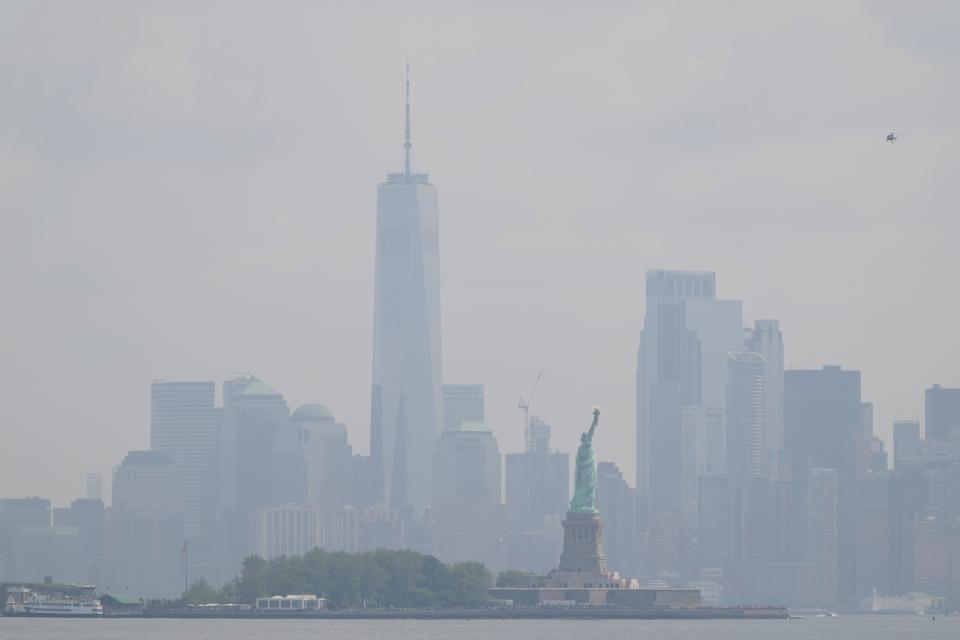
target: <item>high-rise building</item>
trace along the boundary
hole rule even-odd
[[[736,544],[736,502],[733,488],[727,475],[723,474],[701,475],[698,480],[698,554],[701,567],[721,567],[733,560]]]
[[[637,489],[641,496],[648,497],[654,493],[651,484],[658,471],[651,468],[658,457],[672,454],[677,471],[676,481],[679,489],[680,449],[680,406],[699,403],[699,347],[690,336],[680,330],[678,307],[680,301],[689,298],[715,299],[715,274],[710,272],[696,272],[653,270],[646,273],[646,307],[638,354],[636,381],[636,457]],[[658,424],[658,401],[655,391],[673,392],[677,409],[676,424]],[[687,395],[695,396],[696,402],[681,402],[679,384],[680,378],[684,379]],[[674,383],[663,389],[657,386],[664,379]],[[669,449],[653,454],[650,450],[658,447]],[[695,373],[696,379],[689,379]]]
[[[682,499],[682,425],[683,407],[698,405],[714,411],[724,412],[726,401],[726,353],[743,350],[742,306],[739,301],[715,300],[715,277],[714,273],[653,270],[646,274],[646,310],[638,357],[637,380],[637,485],[640,496],[647,499],[651,511],[680,511]],[[706,444],[698,441],[696,447],[706,450]]]
[[[681,509],[685,523],[691,530],[695,530],[697,525],[699,477],[703,475],[715,475],[725,473],[727,448],[725,418],[723,408],[707,408],[700,405],[682,407],[681,430],[683,435],[682,448]]]
[[[891,555],[890,559],[891,593],[900,594],[907,593],[915,590],[914,577],[913,535],[913,525],[916,519],[923,518],[928,514],[930,498],[929,481],[923,470],[917,467],[910,458],[905,458],[900,466],[896,467],[891,475]]]
[[[485,421],[484,412],[484,384],[444,384],[442,388],[443,400],[443,430],[457,430],[463,422],[481,422]]]
[[[596,505],[603,523],[604,549],[606,553],[608,565],[611,569],[625,575],[636,575],[640,568],[637,550],[636,513],[637,502],[634,489],[629,488],[621,472],[615,463],[602,461],[597,463],[597,482]]]
[[[48,577],[62,583],[76,583],[83,580],[84,572],[80,535],[77,526],[38,525],[18,527],[9,539],[11,555],[14,561],[6,567],[6,578],[10,580],[33,582]]]
[[[804,517],[804,559],[813,563],[816,568],[816,580],[821,598],[821,604],[829,605],[837,601],[837,577],[839,548],[838,535],[838,473],[833,469],[814,468],[809,470],[806,486],[806,505]]]
[[[266,383],[252,376],[246,376],[223,382],[223,406],[221,428],[222,499],[225,506],[238,508],[246,516],[255,508],[272,506],[272,475],[273,467],[270,453],[275,445],[278,428],[289,420],[289,407],[281,394]]]
[[[103,476],[99,473],[88,473],[86,476],[86,498],[96,500],[103,500]]]
[[[348,442],[346,425],[338,423],[332,413],[324,406],[317,404],[308,404],[299,408],[291,415],[289,428],[297,432],[302,443],[306,464],[306,504],[328,509],[344,507],[353,503],[353,451]]]
[[[282,556],[302,555],[322,545],[322,513],[320,509],[296,505],[284,505],[254,510],[250,518],[249,541],[250,553],[267,560]]]
[[[544,453],[549,452],[549,443],[552,427],[538,415],[531,415],[529,420],[527,450],[533,452]]]
[[[727,460],[728,472],[734,481],[741,484],[751,479],[769,477],[769,467],[767,463],[765,395],[766,363],[762,354],[751,352],[730,352],[728,356],[727,393],[726,411],[727,421]]]
[[[215,383],[211,381],[192,382],[154,381],[151,385],[151,450],[167,452],[176,466],[184,494],[183,502],[185,535],[193,542],[195,559],[199,562],[201,554],[209,557],[212,564],[214,529],[214,516],[218,502],[218,490],[219,446],[217,416],[215,406]]]
[[[904,460],[915,458],[919,455],[921,439],[920,436],[920,420],[895,420],[893,426],[894,452],[894,467],[899,468]]]
[[[12,498],[0,499],[0,579],[15,580],[24,578],[20,575],[19,548],[19,541],[20,529],[24,527],[49,527],[51,523],[51,507],[50,500],[36,497],[22,499]]]
[[[651,520],[650,534],[651,558],[654,571],[658,574],[675,574],[679,573],[683,546],[682,533],[683,529],[682,516],[677,512],[660,512],[654,514]]]
[[[907,544],[907,552],[910,557],[909,561],[911,585],[914,590],[935,596],[953,599],[960,597],[960,523],[956,519],[933,515],[918,517],[908,525]]]
[[[861,402],[861,419],[860,432],[857,436],[857,469],[858,477],[863,477],[871,473],[880,473],[888,470],[888,459],[883,440],[874,434],[874,402]]]
[[[891,476],[886,472],[867,473],[857,481],[856,550],[856,573],[857,597],[864,598],[870,596],[874,589],[881,595],[891,595],[891,555],[893,551],[891,543],[892,516],[891,509]]]
[[[755,321],[753,329],[749,331],[745,341],[745,350],[760,353],[764,358],[765,395],[764,400],[764,422],[766,426],[766,433],[764,457],[771,476],[776,479],[782,479],[780,464],[784,446],[784,352],[783,339],[778,320],[763,319]]]
[[[251,515],[255,509],[274,506],[274,458],[272,453],[276,444],[278,430],[289,421],[289,407],[281,394],[266,383],[250,375],[223,382],[223,408],[221,414],[221,510],[219,522],[218,566],[225,580],[234,571],[248,551],[248,533]]]
[[[170,454],[163,451],[130,451],[114,474],[112,494],[113,500],[107,516],[107,563],[106,586],[146,598],[169,597],[179,595],[183,588],[184,573],[181,552],[186,541],[184,534],[184,495],[178,470]]]
[[[102,572],[105,555],[106,537],[106,515],[103,502],[99,499],[81,498],[73,501],[68,508],[54,509],[54,527],[76,527],[79,538],[79,556],[81,579],[85,584],[102,585]]]
[[[945,388],[937,384],[925,390],[925,439],[941,439],[949,437],[955,432],[960,432],[960,388]]]
[[[441,426],[441,356],[438,222],[437,191],[425,174],[413,172],[411,157],[408,80],[407,87],[405,154],[402,172],[388,175],[386,181],[378,187],[377,214],[371,417],[371,456],[385,502],[392,507],[411,509],[416,518],[430,501],[433,449]]]
[[[839,366],[826,366],[819,370],[789,370],[785,372],[785,458],[789,460],[793,482],[790,532],[795,534],[802,530],[795,518],[800,516],[807,501],[804,484],[809,481],[811,469],[835,469],[838,505],[837,536],[839,545],[836,592],[842,602],[853,602],[855,598],[855,532],[857,460],[857,442],[862,430],[860,384],[860,371],[843,371]],[[793,536],[790,549],[796,549],[798,540]]]
[[[479,422],[462,422],[459,429],[442,432],[434,454],[433,467],[433,496],[431,512],[435,522],[434,546],[437,557],[447,562],[474,561],[486,561],[494,555],[499,540],[505,532],[504,511],[501,495],[501,462],[496,440],[488,426]]]
[[[537,416],[531,416],[530,427],[531,438],[535,445],[532,451],[506,454],[506,507],[508,528],[515,533],[540,532],[547,522],[560,522],[569,507],[569,454],[550,451],[550,426]]]

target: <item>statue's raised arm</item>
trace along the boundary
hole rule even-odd
[[[591,426],[587,435],[587,440],[592,442],[593,436],[597,426],[600,413],[600,410],[598,406],[594,406],[593,411],[593,418]]]

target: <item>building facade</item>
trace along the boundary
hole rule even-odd
[[[183,502],[185,535],[192,541],[194,560],[198,567],[202,564],[210,567],[213,563],[215,540],[215,515],[219,502],[219,487],[220,449],[218,416],[215,406],[215,383],[211,381],[156,381],[151,384],[150,446],[152,451],[161,451],[169,454],[177,469],[180,485],[184,493]]]
[[[412,170],[408,99],[404,166],[402,172],[388,175],[386,181],[378,187],[377,206],[371,419],[371,456],[384,502],[392,507],[410,510],[412,516],[418,516],[430,501],[433,450],[441,425],[441,356],[438,215],[437,191],[426,175]]]
[[[925,439],[945,439],[955,434],[960,436],[960,388],[945,388],[937,383],[925,391]]]
[[[756,320],[752,330],[748,332],[745,342],[745,350],[761,354],[764,358],[764,420],[766,431],[764,458],[770,474],[775,479],[782,479],[781,462],[784,446],[784,348],[783,339],[778,320],[768,319]]]
[[[463,422],[457,430],[443,431],[436,448],[433,461],[433,491],[431,512],[435,523],[433,542],[436,556],[445,562],[487,561],[495,555],[498,543],[505,533],[505,514],[501,496],[501,462],[496,439],[485,423]]]
[[[463,422],[484,422],[484,384],[444,384],[442,388],[443,402],[443,430],[457,430]]]

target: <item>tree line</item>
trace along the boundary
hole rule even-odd
[[[356,553],[332,552],[317,548],[301,556],[279,557],[266,561],[256,556],[249,556],[243,562],[239,576],[216,591],[202,579],[195,582],[183,595],[177,605],[217,603],[253,603],[259,597],[295,594],[313,594],[325,597],[330,608],[337,609],[378,607],[423,608],[476,607],[488,603],[493,577],[481,562],[445,564],[434,557],[407,550],[380,550]]]

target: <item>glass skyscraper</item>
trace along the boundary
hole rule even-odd
[[[405,154],[403,172],[390,174],[378,188],[371,416],[371,452],[376,486],[382,487],[382,499],[394,508],[411,508],[417,517],[430,500],[432,457],[441,422],[441,361],[437,191],[426,174],[413,172],[411,164],[411,154],[408,81],[407,89]]]

